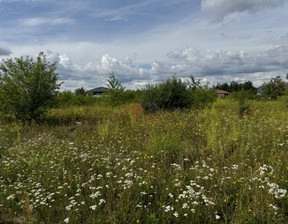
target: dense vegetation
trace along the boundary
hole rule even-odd
[[[51,63],[46,60],[46,56],[41,51],[35,62],[32,58],[28,57],[24,58],[23,57],[4,60],[2,64],[0,64],[0,112],[4,113],[10,117],[23,120],[39,120],[49,108],[54,105],[53,101],[59,88],[62,83],[57,83],[58,75],[55,71],[56,69],[56,63]]]
[[[274,101],[261,102],[248,101],[249,108],[241,115],[239,111],[240,106],[238,101],[230,99],[219,99],[208,107],[198,110],[192,109],[135,116],[129,114],[123,117],[122,113],[129,107],[124,105],[115,107],[103,106],[68,107],[56,109],[49,112],[46,119],[47,124],[38,125],[21,123],[2,124],[0,128],[1,157],[0,162],[0,221],[17,223],[185,223],[286,223],[288,207],[288,172],[287,168],[288,156],[288,101],[286,97]],[[49,125],[54,121],[64,125]]]

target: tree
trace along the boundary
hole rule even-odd
[[[19,58],[3,60],[3,62],[0,66],[0,110],[7,114],[14,115],[16,119],[25,120],[38,120],[46,111],[49,108],[53,105],[54,98],[62,83],[57,83],[58,75],[55,71],[56,69],[56,62],[52,63],[48,62],[43,52],[40,52],[36,60],[28,56],[25,58],[21,57]]]
[[[119,105],[120,104],[124,102],[124,95],[125,87],[123,87],[121,83],[116,79],[114,73],[112,73],[109,75],[109,79],[107,81],[107,86],[108,90],[105,93],[105,94],[108,98],[109,103],[113,106]]]
[[[217,84],[215,88],[221,90],[230,91],[228,92],[232,91],[230,89],[230,85],[229,84],[225,82],[225,83],[222,84],[218,83]]]
[[[283,80],[282,80],[280,76],[277,76],[273,78],[267,83],[265,82],[263,85],[263,91],[262,95],[269,98],[274,99],[278,98],[280,96],[284,95],[284,92],[287,86],[287,83]]]
[[[160,109],[169,109],[186,108],[190,107],[190,102],[191,96],[189,88],[194,89],[198,84],[198,82],[191,78],[193,83],[183,81],[174,74],[171,78],[167,80],[157,84],[153,84],[147,85],[142,94],[141,99],[141,103],[143,107],[147,110],[151,112],[156,111]]]
[[[84,88],[82,86],[81,88],[77,88],[74,92],[75,95],[77,96],[84,95],[82,96],[86,95],[86,92]]]

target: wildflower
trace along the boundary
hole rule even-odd
[[[184,203],[182,207],[183,209],[188,208],[189,208],[189,205],[186,203]]]
[[[94,199],[94,198],[98,198],[96,197],[101,196],[101,193],[99,191],[95,192],[95,193],[90,195],[90,197]]]
[[[216,215],[215,217],[217,220],[221,218],[219,215]]]
[[[234,164],[233,166],[232,164],[232,169],[235,170],[239,169],[238,168],[238,165]]]
[[[66,223],[69,223],[69,218],[68,216],[65,220],[64,218],[64,222]]]
[[[93,210],[95,210],[97,206],[98,205],[95,205],[88,207]]]
[[[100,205],[107,202],[105,201],[107,200],[102,199],[100,199],[99,204]]]
[[[133,173],[127,173],[126,172],[125,177],[133,177]]]
[[[70,211],[72,207],[72,205],[69,205],[65,207],[66,210]]]
[[[7,198],[7,200],[14,199],[15,198],[15,194],[11,194],[13,195],[9,195]]]
[[[177,217],[180,215],[176,212],[172,214],[176,217]]]
[[[167,195],[171,198],[173,198],[173,194],[171,193],[170,193]]]
[[[169,212],[170,210],[173,211],[175,209],[171,206],[169,205],[165,207],[164,205],[165,211],[165,212]]]

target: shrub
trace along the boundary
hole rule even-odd
[[[263,85],[263,91],[262,95],[267,98],[274,99],[278,98],[280,96],[284,95],[285,91],[287,87],[287,83],[283,80],[282,80],[280,76],[277,76],[273,78],[267,83],[265,82]]]
[[[55,71],[56,69],[56,63],[47,62],[46,57],[43,52],[40,52],[36,61],[27,56],[25,59],[23,57],[12,59],[3,60],[3,62],[0,67],[0,92],[0,99],[1,103],[0,107],[0,111],[10,114],[17,119],[24,120],[38,120],[48,108],[54,105],[54,98],[61,84],[57,83],[58,75]]]
[[[108,101],[110,105],[115,106],[119,105],[125,102],[124,93],[125,89],[122,85],[115,77],[114,73],[111,73],[108,80],[107,81],[107,86],[108,90],[105,93],[106,98],[107,96],[107,101]]]
[[[147,85],[145,90],[143,92],[141,99],[141,103],[143,107],[147,110],[154,111],[161,109],[168,109],[185,108],[189,108],[191,105],[190,96],[190,92],[188,88],[188,83],[183,81],[175,75],[174,75],[169,79],[160,83],[156,84]]]

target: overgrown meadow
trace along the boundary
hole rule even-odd
[[[193,109],[144,115],[131,112],[124,116],[121,115],[131,105],[124,105],[112,108],[107,106],[72,107],[50,110],[46,119],[41,125],[20,123],[1,124],[0,129],[0,223],[92,223],[242,223],[288,223],[288,98],[282,98],[276,101],[259,102],[255,101],[246,102],[245,112],[239,103],[230,99],[218,100],[205,109],[197,110]]]

